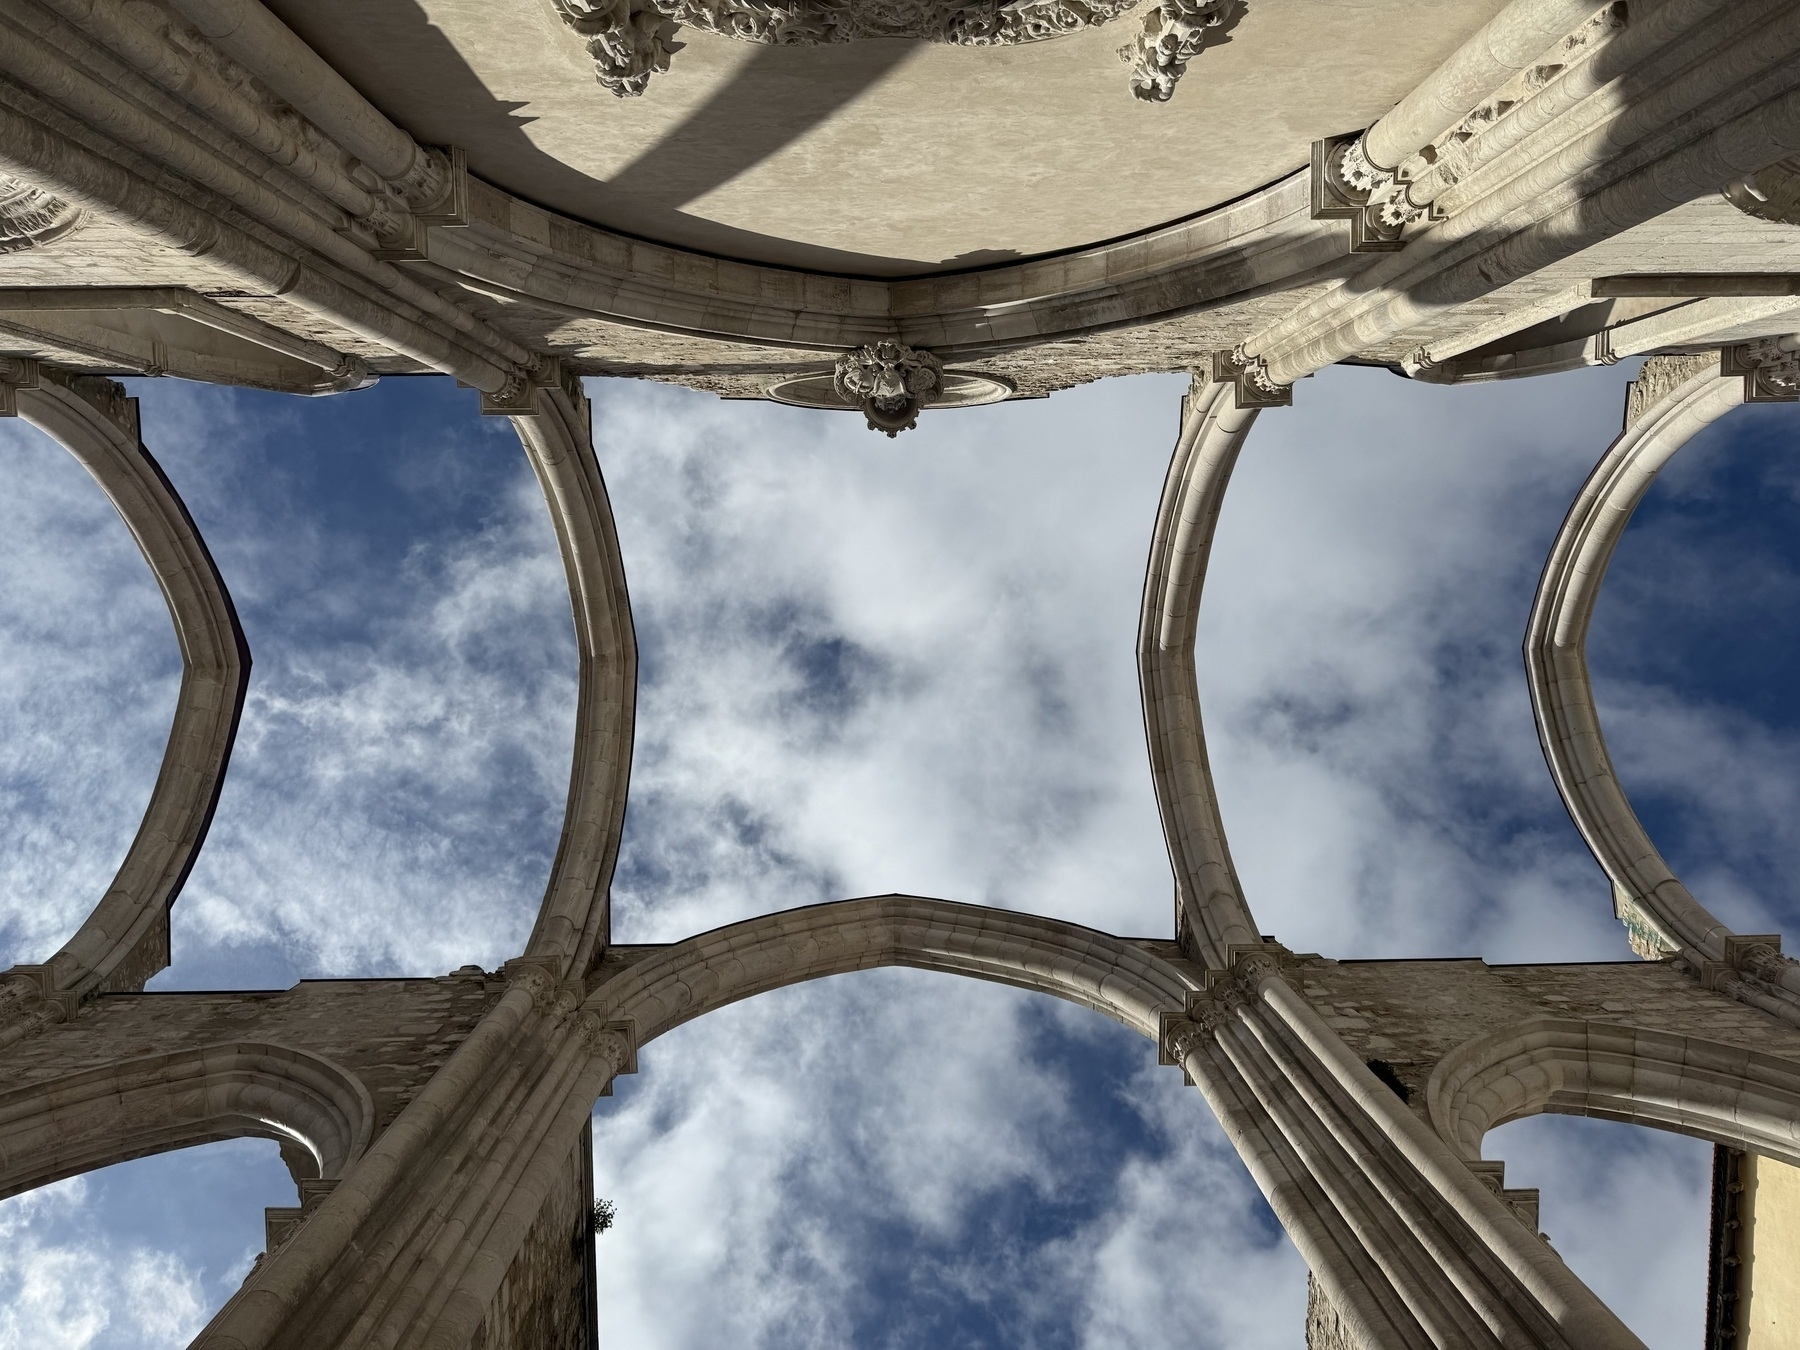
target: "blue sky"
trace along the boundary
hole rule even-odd
[[[592,381],[597,444],[618,519],[643,658],[633,791],[615,894],[617,939],[655,942],[790,905],[896,889],[1039,911],[1130,934],[1167,931],[1171,888],[1145,762],[1132,651],[1146,548],[1184,381],[1140,377],[1004,407],[935,414],[894,442],[843,416],[736,402],[648,384]],[[596,1174],[620,1221],[599,1244],[603,1339],[619,1346],[1300,1346],[1305,1274],[1195,1093],[1132,1033],[1045,998],[913,972],[870,972],[756,998],[667,1035],[596,1112]],[[190,505],[234,593],[255,658],[249,705],[211,839],[175,911],[175,964],[153,988],[280,987],[306,975],[438,974],[472,960],[492,968],[524,942],[560,827],[576,687],[566,595],[544,506],[511,430],[446,380],[389,379],[365,393],[313,401],[140,380],[147,441]],[[1482,955],[1493,961],[1627,958],[1602,878],[1561,811],[1532,733],[1519,650],[1534,581],[1568,502],[1619,424],[1625,367],[1504,386],[1437,389],[1369,370],[1328,369],[1256,426],[1226,502],[1200,630],[1200,675],[1227,830],[1258,921],[1295,949],[1339,956]],[[1800,636],[1800,469],[1787,448],[1794,410],[1742,411],[1678,457],[1625,538],[1589,648],[1612,749],[1652,832],[1701,898],[1747,931],[1790,925],[1799,785],[1788,684]],[[0,962],[43,959],[106,886],[153,781],[179,672],[165,611],[121,524],[70,458],[15,422],[0,427],[9,484],[0,573]],[[0,1204],[0,1346],[179,1346],[223,1300],[261,1245],[261,1206],[293,1202],[272,1144],[243,1141],[133,1163]],[[1488,1140],[1515,1185],[1540,1185],[1552,1241],[1654,1347],[1700,1339],[1707,1147],[1622,1126],[1549,1118],[1506,1126]]]

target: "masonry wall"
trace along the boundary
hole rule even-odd
[[[1425,1087],[1441,1058],[1470,1040],[1533,1018],[1554,1017],[1666,1031],[1800,1060],[1800,1032],[1726,996],[1700,987],[1693,979],[1667,963],[1637,962],[1491,966],[1477,959],[1336,961],[1305,955],[1294,972],[1295,981],[1326,1022],[1362,1058],[1383,1060],[1408,1092],[1408,1106],[1427,1119]]]
[[[468,1350],[596,1350],[596,1315],[593,1270],[595,1243],[589,1220],[593,1204],[591,1124],[571,1151]]]
[[[240,1042],[271,1042],[325,1057],[356,1076],[368,1090],[375,1108],[375,1135],[386,1128],[464,1039],[498,994],[499,984],[475,969],[436,979],[306,980],[285,991],[187,992],[103,995],[84,1006],[74,1019],[50,1028],[8,1049],[4,1088],[13,1090],[144,1056]]]

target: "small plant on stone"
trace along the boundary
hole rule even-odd
[[[612,1201],[604,1199],[596,1199],[593,1205],[590,1218],[591,1230],[593,1234],[598,1235],[608,1231],[613,1225],[616,1211]]]

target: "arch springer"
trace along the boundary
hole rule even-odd
[[[613,1078],[622,1074],[635,1074],[638,1069],[637,1053],[638,1035],[636,1020],[630,1017],[604,1021],[600,1014],[590,1010],[581,1014],[578,1025],[579,1033],[591,1057],[607,1064],[607,1081],[599,1095],[611,1095]]]

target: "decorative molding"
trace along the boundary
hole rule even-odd
[[[499,391],[481,396],[480,411],[483,416],[536,417],[540,412],[537,394],[540,389],[559,389],[579,408],[585,408],[586,401],[579,376],[558,357],[541,355],[530,369],[514,369],[507,382]]]
[[[636,1023],[631,1019],[604,1021],[592,1011],[582,1013],[578,1030],[590,1056],[606,1065],[606,1084],[600,1090],[600,1096],[611,1096],[612,1080],[621,1074],[634,1074],[638,1071],[637,1050],[638,1041]]]
[[[1130,87],[1132,95],[1140,101],[1160,103],[1170,100],[1189,63],[1201,52],[1213,30],[1221,29],[1233,7],[1232,0],[1162,0],[1145,15],[1142,31],[1134,41],[1119,50],[1120,59],[1131,66]]]
[[[1722,194],[1729,203],[1752,217],[1777,224],[1800,225],[1800,157],[1790,157],[1778,161],[1724,188]]]
[[[1441,384],[1450,384],[1456,382],[1456,369],[1453,359],[1439,360],[1432,356],[1427,346],[1421,343],[1401,358],[1400,365],[1407,378],[1422,382]]]
[[[19,357],[0,357],[0,417],[16,417],[18,413],[17,392],[22,389],[34,389],[39,386],[40,376],[39,364],[35,359]]]
[[[1217,383],[1231,384],[1237,407],[1243,409],[1292,406],[1292,386],[1276,384],[1269,376],[1266,362],[1263,358],[1249,356],[1241,345],[1232,351],[1219,350],[1213,353],[1211,365],[1211,379]]]
[[[594,64],[598,83],[619,98],[642,96],[652,75],[668,70],[672,54],[684,45],[675,41],[677,22],[661,9],[641,3],[634,5],[628,0],[553,0],[565,25],[581,38]]]
[[[1185,1068],[1186,1060],[1213,1038],[1216,1028],[1216,1022],[1191,1017],[1183,1013],[1166,1012],[1161,1015],[1158,1035],[1159,1063]]]
[[[534,1008],[544,1016],[560,1016],[573,1012],[580,1002],[582,992],[579,985],[559,981],[552,963],[541,958],[519,957],[506,961],[500,970],[509,988],[522,988],[530,995]]]
[[[1524,67],[1484,98],[1456,125],[1403,161],[1395,171],[1402,181],[1416,183],[1427,177],[1432,182],[1412,199],[1416,206],[1455,186],[1486,162],[1476,146],[1482,136],[1499,122],[1532,101],[1575,68],[1590,60],[1627,27],[1630,16],[1626,0],[1616,0],[1591,14],[1581,26],[1560,41],[1539,60]]]
[[[378,243],[370,254],[377,259],[396,261],[423,261],[429,259],[427,232],[430,226],[461,227],[469,224],[469,192],[466,152],[458,147],[437,148],[421,146],[415,170],[406,183],[403,201],[370,222],[376,231]]]
[[[1287,954],[1279,948],[1270,946],[1245,949],[1234,949],[1231,975],[1237,987],[1247,1000],[1257,998],[1264,980],[1283,977],[1283,958]]]
[[[1188,991],[1182,1011],[1164,1011],[1158,1018],[1159,1063],[1184,1066],[1186,1058],[1236,1016],[1236,1010],[1258,1000],[1263,982],[1270,978],[1283,978],[1294,963],[1293,955],[1277,943],[1265,942],[1253,945],[1233,946],[1228,950],[1228,970],[1207,970],[1202,989]]]
[[[671,58],[685,45],[674,40],[681,26],[760,45],[813,46],[873,39],[909,39],[961,46],[1010,46],[1057,38],[1111,22],[1133,7],[1133,0],[861,0],[553,0],[562,21],[583,41],[601,85],[618,97],[640,97],[653,76],[669,69]],[[1236,0],[1163,0],[1146,20],[1144,34],[1120,55],[1133,64],[1132,91],[1140,99],[1165,102],[1190,61],[1204,45],[1207,30],[1220,25]]]
[[[1415,204],[1407,193],[1407,183],[1397,170],[1380,167],[1367,157],[1362,134],[1326,138],[1314,143],[1312,153],[1312,218],[1317,219],[1343,218],[1350,221],[1351,252],[1393,252],[1405,247],[1402,233],[1407,226],[1430,215],[1429,209]]]
[[[1703,986],[1731,993],[1733,984],[1741,978],[1771,990],[1779,988],[1784,970],[1795,965],[1795,959],[1781,954],[1781,935],[1728,934],[1723,938],[1724,961],[1705,961],[1697,974]]]
[[[301,1204],[295,1206],[265,1207],[265,1249],[258,1261],[273,1253],[286,1243],[307,1219],[312,1215],[339,1184],[340,1178],[299,1178],[296,1183]]]
[[[0,974],[0,1047],[30,1036],[50,1025],[72,1019],[81,1005],[76,991],[57,988],[50,967],[43,965],[16,965]]]
[[[913,427],[921,410],[936,399],[943,387],[943,365],[931,352],[894,341],[884,341],[855,349],[840,357],[834,371],[834,388],[845,403],[862,408],[870,429],[882,431],[892,438],[902,431]]]
[[[1741,376],[1744,382],[1744,402],[1749,403],[1788,402],[1800,401],[1800,353],[1784,347],[1780,338],[1763,338],[1721,350],[1720,376]]]
[[[85,221],[87,213],[81,208],[61,199],[34,185],[0,173],[0,254],[25,250],[55,241],[77,231]]]
[[[1614,882],[1613,891],[1615,916],[1625,928],[1628,944],[1635,955],[1647,961],[1666,960],[1679,954],[1680,944],[1661,922],[1633,895]]]
[[[1496,124],[1542,92],[1574,66],[1591,59],[1627,22],[1626,5],[1617,2],[1598,9],[1573,33],[1561,40],[1544,59],[1520,70],[1441,136],[1390,168],[1375,161],[1367,154],[1367,132],[1329,137],[1314,143],[1312,161],[1313,219],[1343,218],[1350,221],[1352,252],[1392,252],[1404,247],[1404,232],[1416,223],[1443,220],[1447,215],[1436,199],[1481,163],[1477,142]]]
[[[1538,1188],[1508,1188],[1505,1184],[1506,1163],[1502,1160],[1465,1160],[1464,1164],[1489,1190],[1506,1204],[1516,1218],[1530,1231],[1543,1237],[1539,1231],[1540,1215],[1540,1192]]]
[[[1016,386],[1004,377],[984,372],[945,369],[942,373],[938,392],[931,401],[931,407],[941,409],[981,406],[1006,400],[1015,394]],[[847,403],[837,390],[834,370],[786,379],[769,387],[764,394],[770,400],[791,406],[833,410],[847,410],[861,407],[859,403]]]

